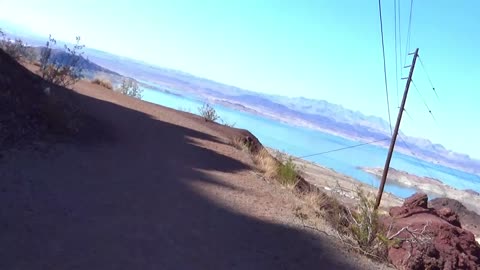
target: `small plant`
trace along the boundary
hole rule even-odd
[[[234,128],[236,124],[237,123],[231,123],[227,122],[224,120],[220,118],[221,123],[225,126],[232,128]]]
[[[141,99],[143,90],[139,87],[138,83],[133,79],[129,78],[124,78],[122,81],[121,85],[115,90],[125,95],[136,98]]]
[[[374,208],[375,204],[375,200],[369,197],[364,193],[362,189],[358,188],[357,193],[358,203],[355,212],[349,212],[350,225],[350,229],[353,237],[358,244],[361,248],[368,249],[374,245],[374,243],[377,239],[377,235],[379,232],[378,211]]]
[[[66,87],[70,86],[79,81],[82,77],[83,68],[81,62],[83,59],[83,53],[82,51],[85,46],[80,44],[80,37],[76,36],[76,43],[73,48],[69,48],[66,44],[63,49],[67,52],[68,57],[53,57],[53,47],[56,43],[56,40],[50,35],[45,47],[41,50],[40,65],[40,73],[43,78],[48,81],[61,86]]]
[[[95,84],[99,85],[110,90],[113,90],[113,86],[111,82],[108,80],[104,78],[96,78],[91,81],[94,85]]]
[[[281,184],[287,186],[294,186],[298,183],[297,182],[298,173],[296,164],[294,163],[292,158],[290,156],[287,160],[278,167],[278,173],[277,171],[278,178]]]
[[[300,177],[301,168],[295,163],[293,158],[285,153],[277,150],[276,149],[275,154],[276,159],[280,161],[277,170],[277,177],[281,184],[286,186],[293,187],[297,185],[298,179],[299,175]]]
[[[177,110],[180,111],[191,113],[192,113],[190,109],[185,107],[178,107]]]
[[[378,210],[374,209],[375,201],[373,196],[367,196],[361,188],[357,188],[356,195],[358,204],[352,209],[345,207],[338,206],[328,217],[331,224],[337,231],[343,242],[363,254],[382,261],[386,259],[388,246],[394,242],[386,238],[385,230],[379,221],[379,217]]]
[[[205,104],[198,108],[199,114],[204,118],[206,122],[214,122],[218,120],[220,118],[216,111],[210,104],[206,103]]]

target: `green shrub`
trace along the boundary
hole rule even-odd
[[[296,165],[291,157],[290,157],[286,159],[286,161],[281,163],[278,167],[277,171],[277,175],[278,179],[282,185],[289,186],[293,186],[297,185],[298,169]]]
[[[367,255],[377,259],[384,260],[386,259],[388,246],[394,242],[387,239],[384,227],[380,224],[378,211],[375,207],[375,199],[373,195],[366,195],[361,188],[357,188],[356,194],[358,203],[352,210],[348,209],[345,214],[348,225],[346,232],[349,237],[353,240],[353,245],[357,247],[358,250]]]

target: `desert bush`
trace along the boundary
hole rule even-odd
[[[296,186],[299,177],[303,169],[295,163],[293,157],[292,157],[285,153],[277,150],[275,153],[275,158],[280,161],[277,169],[277,173],[276,177],[281,184],[287,186],[292,187]]]
[[[379,217],[378,210],[374,208],[375,203],[375,199],[373,195],[367,195],[359,186],[356,191],[356,199],[357,203],[352,209],[340,206],[334,209],[333,213],[329,214],[329,221],[338,232],[342,240],[356,250],[363,254],[382,261],[386,260],[388,247],[394,242],[386,237],[386,231],[379,221]]]
[[[277,171],[277,175],[278,179],[282,185],[289,186],[295,186],[297,183],[298,172],[296,164],[294,163],[292,158],[288,157],[286,160],[279,165]]]
[[[42,49],[40,59],[41,66],[40,67],[40,73],[43,78],[48,81],[61,86],[67,87],[72,85],[79,81],[82,77],[83,68],[81,64],[84,52],[82,51],[85,46],[80,44],[80,37],[76,36],[76,42],[73,48],[69,48],[65,43],[64,48],[68,55],[67,58],[60,59],[53,57],[52,51],[54,46],[56,45],[56,40],[50,35],[45,47]]]
[[[0,49],[2,49],[3,50],[13,58],[18,61],[20,61],[22,57],[26,57],[27,55],[27,47],[22,40],[18,38],[14,40],[11,40],[7,38],[4,32],[0,29]]]
[[[206,103],[199,107],[198,109],[200,116],[202,116],[205,120],[207,122],[214,122],[218,120],[220,118],[216,111],[210,104]]]
[[[282,153],[278,153],[276,158],[271,155],[266,149],[261,149],[258,153],[254,153],[252,157],[254,162],[259,170],[264,173],[265,177],[277,180],[281,184],[287,187],[292,188],[296,186],[301,172],[300,168],[294,163],[293,158],[289,157]],[[234,140],[233,143],[236,147],[243,150],[244,149],[251,152],[250,146],[246,145],[240,140]]]
[[[358,203],[355,210],[349,212],[350,227],[350,231],[352,236],[359,246],[363,249],[369,249],[374,246],[377,239],[377,236],[380,231],[380,226],[378,220],[378,212],[375,208],[375,199],[368,196],[359,188],[357,190],[357,195]]]
[[[142,94],[143,90],[139,87],[138,83],[133,79],[129,78],[124,78],[122,81],[121,85],[116,89],[116,91],[128,96],[140,99],[142,98]]]
[[[103,78],[95,78],[91,81],[94,85],[95,84],[99,85],[110,90],[113,90],[113,86],[111,82],[107,79]]]

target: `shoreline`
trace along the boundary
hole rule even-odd
[[[437,179],[426,177],[422,177],[392,168],[389,171],[388,181],[404,187],[414,188],[417,190],[422,191],[434,197],[445,197],[459,201],[470,210],[480,215],[480,196],[468,190],[463,190],[457,189],[446,184]],[[377,177],[378,178],[382,176],[383,169],[379,168],[360,168],[361,170]]]
[[[210,100],[214,103],[232,109],[257,115],[258,116],[268,118],[277,121],[281,123],[303,128],[305,128],[336,136],[355,142],[366,143],[377,146],[388,151],[389,144],[377,138],[359,137],[354,136],[341,132],[337,132],[334,130],[323,128],[317,125],[310,123],[302,118],[298,118],[288,119],[276,116],[275,114],[262,111],[261,109],[227,100],[207,96],[202,98]],[[470,174],[480,176],[478,172],[462,167],[456,166],[452,164],[437,160],[433,157],[422,155],[415,155],[408,149],[397,146],[396,151],[406,156],[430,163],[434,165],[441,166],[451,169]]]
[[[356,193],[359,187],[360,188],[371,196],[375,197],[378,189],[370,185],[364,183],[354,178],[318,164],[304,159],[294,159],[293,161],[299,169],[303,178],[309,183],[319,188],[328,194],[333,196],[346,205],[351,206],[356,205]],[[389,192],[384,192],[382,198],[382,202],[379,207],[381,211],[388,213],[389,209],[394,206],[401,206],[405,200]],[[266,148],[272,156],[276,156],[277,150],[270,148]]]

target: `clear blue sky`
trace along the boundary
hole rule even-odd
[[[22,25],[46,36],[51,32],[57,39],[74,41],[75,35],[80,35],[87,46],[138,59],[162,66],[180,70],[251,90],[273,94],[324,99],[367,114],[377,115],[387,119],[377,1],[267,0],[165,0],[161,1],[121,0],[98,0],[70,1],[66,0],[26,1],[0,0],[0,19]],[[411,50],[417,47],[440,97],[436,98],[420,65],[416,70],[414,78],[438,121],[432,119],[417,92],[412,88],[407,107],[411,119],[406,115],[401,130],[409,135],[428,138],[449,148],[480,158],[480,146],[477,142],[479,126],[480,35],[480,1],[415,0],[413,8]],[[389,86],[393,121],[396,117],[397,92],[395,83],[394,24],[393,0],[382,0]],[[401,5],[402,51],[404,55],[410,1],[403,0]],[[403,92],[404,80],[398,85]]]

